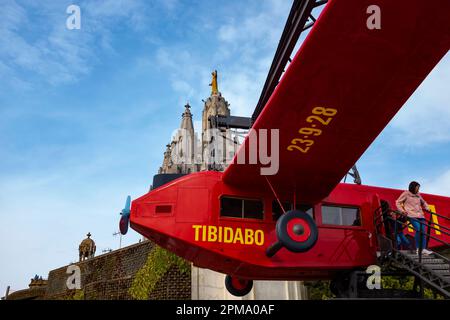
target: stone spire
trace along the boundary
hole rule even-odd
[[[191,106],[190,106],[188,102],[185,106],[185,110],[182,115],[182,120],[181,122],[180,129],[183,129],[188,130],[193,132],[194,128],[193,127],[192,114],[190,111]]]
[[[182,114],[182,118],[180,126],[170,143],[166,145],[166,150],[164,153],[164,158],[163,163],[159,170],[159,173],[189,173],[194,171],[194,155],[195,157],[194,149],[196,145],[194,127],[192,118],[193,116],[190,110],[191,106],[187,103],[184,111]]]
[[[169,169],[169,168],[171,165],[170,161],[171,159],[171,146],[169,142],[166,146],[166,150],[164,153],[163,163],[161,167],[160,168],[158,173],[168,173]]]
[[[188,102],[185,106],[185,109],[182,115],[182,119],[180,127],[177,134],[175,138],[176,148],[175,146],[171,149],[176,151],[176,155],[178,156],[181,163],[178,163],[177,173],[178,172],[180,173],[188,171],[188,166],[193,164],[194,154],[194,148],[195,144],[194,140],[195,136],[193,123],[192,118],[193,114],[189,111],[191,107]]]

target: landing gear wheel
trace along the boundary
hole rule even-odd
[[[318,230],[314,221],[307,213],[297,210],[293,210],[281,215],[276,224],[276,232],[279,242],[290,251],[298,253],[307,251],[313,247],[317,241],[318,237]]]
[[[230,294],[234,295],[239,297],[247,295],[252,289],[253,285],[253,281],[251,280],[241,279],[227,275],[225,279],[225,285]]]

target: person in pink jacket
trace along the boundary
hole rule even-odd
[[[428,255],[432,253],[432,252],[426,249],[426,239],[425,235],[426,229],[424,224],[426,224],[426,220],[423,213],[423,209],[430,210],[428,205],[419,193],[420,185],[417,181],[412,181],[409,185],[408,191],[404,191],[396,201],[396,205],[398,210],[404,214],[406,214],[414,229],[416,231],[415,236],[415,240],[417,251],[418,252],[420,244],[422,244],[422,252]]]

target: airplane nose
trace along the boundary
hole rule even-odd
[[[314,221],[307,213],[297,210],[289,211],[282,215],[278,220],[276,226],[277,241],[270,245],[266,250],[266,256],[270,258],[276,254],[282,247],[286,247],[289,251],[298,253],[307,251],[314,246],[318,238],[318,230]]]
[[[297,235],[301,235],[304,234],[304,230],[305,232],[303,225],[299,224],[295,224],[293,228],[293,232]]]

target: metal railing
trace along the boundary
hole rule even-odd
[[[445,280],[442,275],[436,274],[432,267],[427,264],[427,260],[422,264],[423,237],[425,237],[425,247],[427,247],[431,238],[445,247],[450,248],[450,243],[431,235],[431,229],[438,231],[450,237],[450,228],[438,223],[434,223],[433,216],[435,215],[450,223],[450,218],[427,210],[423,211],[429,214],[428,222],[425,218],[425,222],[416,220],[419,224],[419,230],[413,224],[409,225],[407,222],[412,220],[404,213],[385,206],[379,206],[374,213],[374,223],[375,231],[378,236],[378,244],[384,253],[383,257],[390,257],[402,264],[405,269],[415,276],[415,282],[414,287],[418,286],[420,290],[420,296],[424,298],[424,283],[426,283],[442,294],[450,298],[448,287],[448,279]],[[400,252],[397,239],[399,223],[404,225],[400,232],[403,233],[403,228],[410,227],[419,234],[418,262],[419,268],[414,262],[415,259]],[[433,252],[433,258],[441,259],[443,263],[448,264],[450,269],[450,259],[436,252]],[[403,221],[398,221],[398,217],[404,217]],[[386,243],[388,248],[386,251]]]
[[[415,218],[408,217],[405,213],[380,206],[375,211],[374,222],[376,233],[383,233],[384,228],[384,235],[388,238],[392,240],[394,244],[392,248],[394,250],[398,250],[397,233],[399,224],[405,224]],[[420,224],[419,229],[416,229],[412,223],[407,227],[411,227],[416,233],[419,232],[419,245],[418,250],[419,264],[422,260],[423,243],[423,237],[425,237],[425,247],[427,247],[431,238],[444,246],[450,248],[450,243],[431,235],[431,231],[432,229],[448,236],[450,236],[450,228],[438,223],[433,222],[433,215],[450,222],[450,218],[446,216],[430,211],[423,210],[429,214],[428,222],[426,218],[425,222],[415,219]],[[435,252],[433,253],[448,262],[450,262],[449,259]],[[404,222],[397,221],[399,216],[405,218]],[[393,230],[389,229],[393,224]],[[395,213],[395,218],[391,215]],[[379,210],[382,212],[378,214]],[[392,221],[391,225],[388,224]]]

